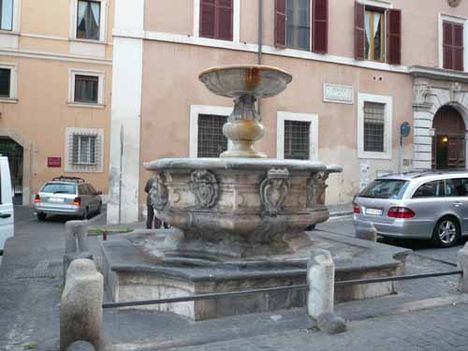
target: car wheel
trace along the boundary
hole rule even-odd
[[[458,222],[455,218],[451,217],[442,217],[437,223],[434,229],[433,234],[432,240],[437,246],[444,247],[450,247],[456,244],[460,236],[460,226]]]
[[[89,210],[87,206],[84,210],[82,217],[82,220],[85,220],[89,218]]]
[[[98,207],[96,213],[99,214],[102,212],[102,202],[100,202]]]
[[[316,225],[315,224],[311,224],[313,225],[309,225],[308,228],[307,226],[305,230],[307,231],[311,231],[315,229]]]
[[[40,221],[45,221],[47,217],[48,216],[44,213],[37,213],[37,219]]]

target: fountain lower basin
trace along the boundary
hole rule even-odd
[[[190,258],[247,258],[292,253],[289,242],[295,238],[302,236],[307,226],[326,221],[330,215],[324,203],[327,177],[331,173],[340,172],[341,168],[337,166],[327,166],[320,162],[288,160],[226,158],[224,159],[165,159],[145,164],[146,168],[156,174],[151,194],[154,206],[160,218],[181,230],[185,235],[177,244],[167,248],[164,254]]]

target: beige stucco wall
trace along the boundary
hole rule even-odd
[[[28,184],[22,184],[30,189],[32,195],[41,185],[52,177],[60,175],[79,176],[88,180],[98,189],[107,192],[109,153],[110,103],[112,76],[112,34],[114,2],[109,0],[106,19],[107,25],[105,41],[97,45],[104,54],[82,54],[73,51],[72,46],[76,41],[71,40],[71,25],[73,18],[70,5],[73,1],[51,0],[42,3],[35,0],[21,0],[19,34],[10,34],[19,38],[16,53],[2,46],[4,41],[0,41],[0,64],[15,64],[17,73],[17,101],[13,103],[0,101],[0,135],[14,133],[30,146],[30,161],[26,164],[24,177],[28,180]],[[98,173],[65,173],[65,129],[74,127],[81,128],[98,128],[104,130],[103,171]],[[104,87],[103,106],[99,108],[86,108],[69,105],[70,69],[78,70],[102,72],[104,76]],[[47,168],[47,159],[51,156],[62,157],[62,168]]]
[[[276,135],[277,111],[319,114],[319,160],[328,163],[337,163],[345,167],[342,175],[331,177],[328,199],[329,203],[348,203],[359,188],[360,174],[360,161],[357,156],[357,93],[387,95],[393,97],[393,160],[370,160],[371,180],[379,170],[397,170],[398,127],[403,120],[412,120],[412,79],[407,75],[306,60],[267,55],[263,55],[263,63],[283,68],[291,73],[294,79],[286,91],[279,96],[261,101],[263,121],[267,131],[265,137],[257,145],[257,149],[264,151],[270,157],[276,157]],[[256,63],[257,56],[253,54],[220,49],[147,41],[144,47],[144,51],[141,144],[141,160],[144,162],[163,157],[185,157],[189,156],[190,105],[233,106],[229,99],[214,96],[198,80],[198,75],[203,69],[220,64],[249,63]],[[323,102],[323,83],[342,84],[352,86],[354,90],[354,105],[349,105]],[[412,152],[411,146],[407,146],[403,158],[411,158]],[[150,175],[141,167],[141,179],[142,183]],[[406,140],[405,144],[410,145],[412,140]]]
[[[86,64],[58,62],[25,58],[1,57],[1,61],[16,62],[18,70],[18,103],[0,103],[0,129],[12,129],[32,144],[32,163],[31,167],[32,179],[32,192],[36,192],[44,182],[54,176],[63,175],[78,175],[90,181],[97,188],[103,191],[107,191],[107,177],[108,151],[107,145],[109,136],[109,108],[111,80],[107,78],[104,94],[104,102],[107,107],[102,109],[88,108],[81,108],[68,105],[69,69],[87,69],[104,70],[107,77],[111,77],[111,68]],[[93,128],[101,128],[105,131],[104,164],[103,173],[79,173],[65,174],[63,168],[65,161],[65,131],[66,127]],[[47,159],[51,156],[62,157],[62,168],[47,168]]]

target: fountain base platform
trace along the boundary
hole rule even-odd
[[[302,284],[306,284],[306,270],[309,253],[312,248],[323,248],[330,251],[334,258],[336,269],[335,281],[399,275],[404,273],[406,257],[412,251],[381,244],[362,240],[351,237],[316,231],[306,234],[301,242],[296,244],[296,252],[277,256],[220,261],[203,258],[177,256],[174,251],[169,256],[162,253],[167,246],[181,234],[176,230],[143,231],[136,233],[122,235],[110,241],[102,242],[103,264],[103,271],[111,296],[117,302],[160,299],[200,294],[226,292]],[[305,306],[305,291],[291,290],[217,299],[137,307],[143,309],[175,313],[196,320],[203,320],[241,314],[271,311]],[[396,292],[396,285],[392,282],[361,285],[337,286],[335,290],[335,301],[340,302],[388,295]]]

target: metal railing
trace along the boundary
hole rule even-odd
[[[237,297],[241,296],[272,292],[276,292],[294,290],[308,290],[308,284],[298,284],[300,285],[295,285],[256,289],[230,292],[214,293],[203,294],[170,298],[149,300],[108,303],[103,303],[102,308],[115,308],[130,307],[152,305],[171,303],[175,303],[204,300],[217,299],[228,297]],[[374,278],[339,281],[334,282],[336,287],[340,287],[350,285],[355,285],[379,283],[397,281],[411,280],[436,277],[458,275],[463,275],[463,270],[454,270],[452,271],[427,273]]]

